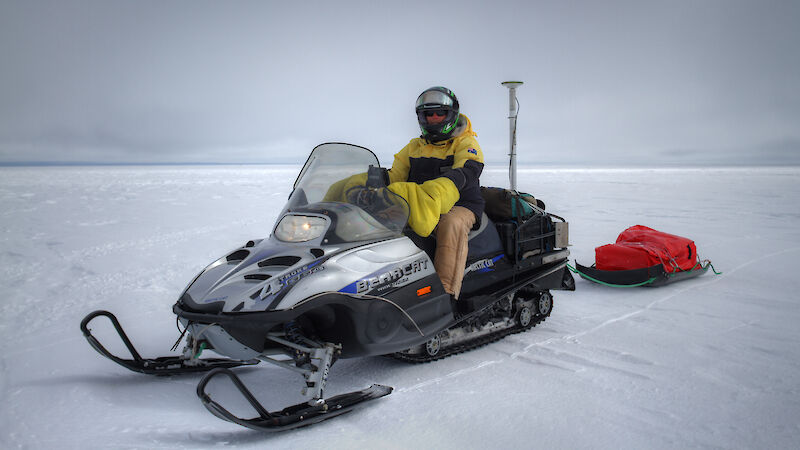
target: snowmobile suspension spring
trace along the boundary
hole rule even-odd
[[[285,334],[288,340],[298,344],[303,342],[303,338],[302,333],[300,329],[295,320],[291,320],[285,324],[284,328]]]
[[[284,325],[284,330],[287,340],[296,344],[304,344],[304,337],[300,328],[295,320],[291,320]],[[304,352],[298,349],[293,349],[293,358],[297,364],[297,362],[306,362],[308,359],[308,355]]]

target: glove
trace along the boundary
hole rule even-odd
[[[395,205],[397,202],[390,198],[393,194],[385,188],[370,188],[363,186],[358,186],[348,189],[346,197],[348,203],[355,205],[363,209],[373,215],[382,211]]]
[[[407,222],[409,213],[407,204],[402,198],[386,188],[368,188],[364,186],[357,186],[348,190],[346,194],[347,202],[359,207],[387,228],[397,233],[401,233]]]
[[[323,201],[331,201],[333,202],[346,201],[346,194],[354,187],[363,187],[367,179],[367,173],[360,173],[338,181],[332,185],[331,185],[323,199]]]

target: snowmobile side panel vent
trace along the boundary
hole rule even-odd
[[[312,248],[310,251],[311,254],[316,258],[318,258],[324,255],[325,251],[319,248]]]
[[[268,274],[249,274],[244,276],[245,281],[246,280],[255,280],[264,281],[272,277]]]
[[[226,261],[228,262],[235,261],[239,261],[243,260],[248,257],[250,253],[249,251],[244,249],[240,249],[232,253],[226,257]]]
[[[280,256],[272,258],[258,262],[258,267],[278,266],[290,267],[297,263],[301,258],[297,256]]]

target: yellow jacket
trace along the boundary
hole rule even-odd
[[[430,235],[438,223],[440,215],[449,212],[454,205],[464,206],[473,211],[478,218],[482,214],[484,202],[480,192],[479,176],[483,168],[483,155],[469,119],[462,113],[453,138],[445,141],[432,143],[422,138],[414,138],[399,152],[394,156],[394,162],[389,172],[390,182],[388,189],[404,198],[409,204],[410,211],[409,224],[414,232],[423,237]]]

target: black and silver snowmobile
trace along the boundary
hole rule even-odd
[[[385,169],[380,169],[377,157],[368,149],[348,144],[330,143],[315,147],[299,175],[287,203],[269,238],[250,241],[210,264],[187,287],[172,309],[183,326],[186,343],[182,354],[151,359],[141,358],[114,315],[106,311],[94,311],[81,322],[81,331],[95,350],[132,371],[160,375],[208,371],[196,390],[206,408],[220,418],[257,430],[274,431],[304,426],[345,413],[367,401],[387,395],[393,388],[376,384],[364,390],[326,398],[323,394],[330,366],[339,358],[387,355],[411,362],[431,361],[487,343],[534,326],[550,315],[553,305],[550,289],[574,289],[574,281],[566,266],[569,252],[564,234],[565,224],[539,209],[525,219],[497,222],[484,215],[477,230],[472,231],[461,297],[454,303],[444,290],[431,262],[434,247],[430,240],[421,239],[407,228],[408,206],[404,200],[385,189]],[[308,401],[277,411],[269,411],[260,404],[230,368],[264,361],[301,374],[305,381],[302,391]],[[228,377],[260,415],[250,419],[236,416],[206,393],[207,383],[215,377]],[[109,352],[92,334],[88,324],[99,315],[109,318],[133,357],[124,359]],[[344,201],[325,199],[335,183],[366,171],[368,175],[366,184],[347,190]],[[225,358],[199,359],[202,350],[212,350]]]

